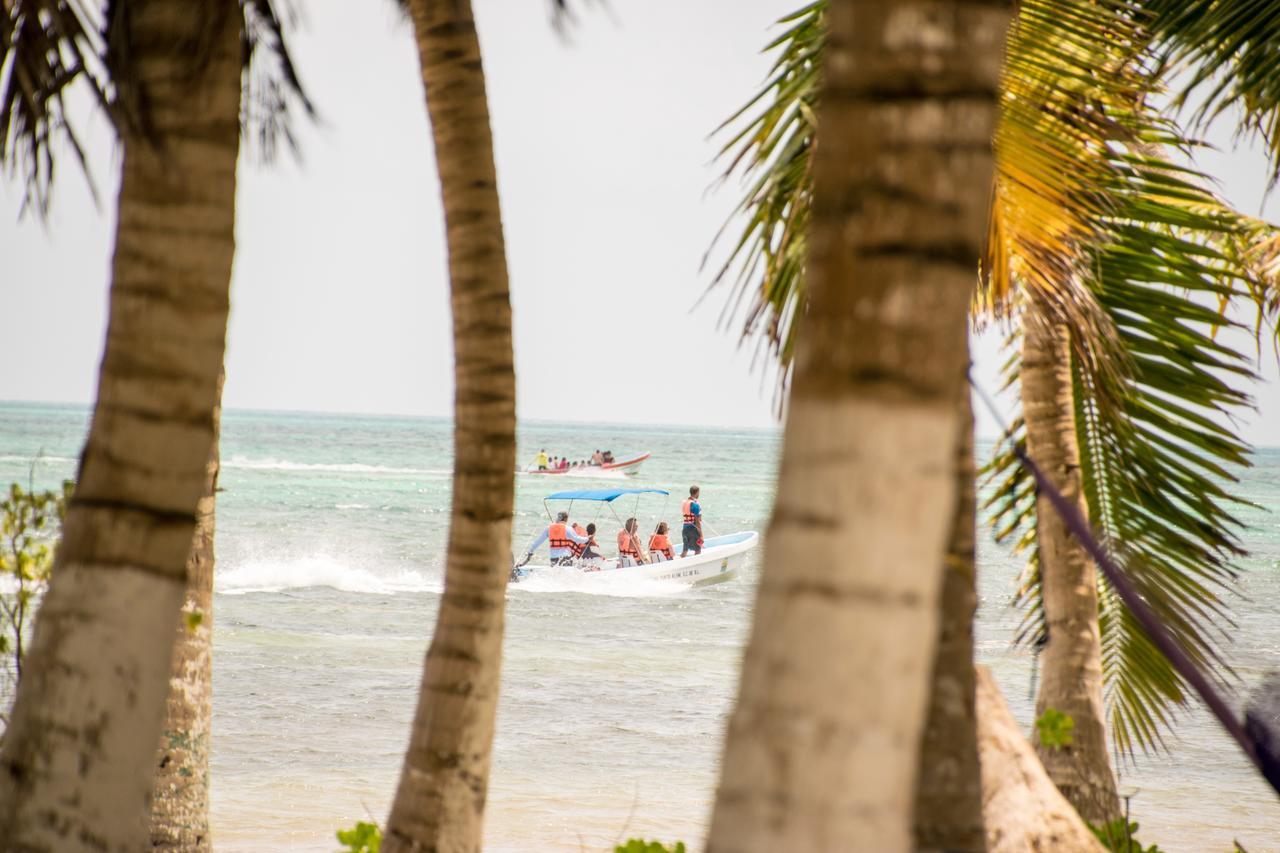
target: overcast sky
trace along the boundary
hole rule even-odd
[[[533,0],[474,0],[487,73],[514,307],[519,412],[522,418],[764,426],[771,423],[771,384],[718,319],[728,291],[705,292],[711,277],[698,269],[703,253],[734,202],[736,186],[709,192],[718,173],[710,131],[759,87],[769,63],[759,52],[774,20],[795,6],[795,0],[611,0],[606,11],[591,3],[566,43],[548,25],[547,4]],[[302,0],[292,42],[296,62],[321,112],[320,124],[300,127],[304,159],[283,158],[268,167],[251,158],[240,171],[237,238],[225,397],[228,408],[449,415],[452,404],[452,365],[442,216],[412,31],[390,2],[366,4],[361,15],[340,0]],[[115,152],[103,122],[95,121],[88,138],[102,205],[96,209],[69,157],[62,163],[51,221],[18,220],[19,186],[5,183],[0,219],[0,400],[92,401],[102,344],[116,183]],[[1201,161],[1242,209],[1259,212],[1265,182],[1261,155],[1244,150]],[[1252,441],[1280,445],[1280,391],[1273,356],[1266,363],[1267,384],[1258,390],[1261,412],[1245,424]],[[974,343],[979,376],[990,387],[1000,360],[994,335]],[[980,434],[993,435],[990,421],[980,416]],[[1280,202],[1264,211],[1280,220]]]

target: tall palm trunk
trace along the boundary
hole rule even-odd
[[[0,835],[7,850],[135,850],[145,848],[153,761],[161,730],[174,635],[183,598],[198,503],[205,493],[224,347],[234,238],[235,167],[238,152],[241,48],[236,4],[191,4],[182,0],[131,0],[118,9],[136,83],[146,103],[149,137],[126,131],[106,344],[94,413],[49,590],[45,597],[0,760]]]
[[[1085,820],[1098,824],[1120,816],[1116,785],[1106,746],[1096,567],[1042,494],[1037,501],[1037,530],[1042,597],[1048,640],[1041,654],[1041,679],[1037,705],[1037,716],[1051,708],[1069,715],[1075,721],[1070,745],[1036,747],[1050,777]],[[1070,335],[1068,328],[1029,313],[1023,325],[1023,347],[1020,378],[1029,454],[1063,495],[1087,514],[1082,487],[1074,408]]]
[[[515,459],[515,383],[508,281],[484,78],[474,21],[468,0],[410,0],[446,216],[455,352],[455,467],[445,585],[433,639],[427,653],[417,711],[383,847],[389,853],[406,850],[479,850],[497,703],[504,624],[504,593],[509,571]]]
[[[938,641],[931,684],[929,709],[921,752],[915,804],[915,837],[917,850],[976,851],[985,850],[982,787],[977,738],[973,621],[976,609],[975,530],[976,507],[972,412],[968,393],[961,397],[959,437],[952,469],[958,499],[953,516],[950,544],[943,570]]]
[[[998,0],[957,2],[910,0],[836,0],[831,6],[819,124],[809,270],[811,298],[797,360],[774,510],[738,700],[729,725],[709,844],[712,851],[841,850],[910,850],[916,771],[928,704],[942,574],[957,498],[954,472],[966,351],[966,324],[992,178],[991,135],[1009,4]]]
[[[164,724],[155,765],[150,821],[151,849],[201,853],[212,849],[209,821],[209,765],[211,733],[213,590],[216,491],[220,465],[219,444],[220,404],[214,415],[214,442],[207,466],[206,492],[198,504],[196,529],[187,566],[187,584],[182,623],[177,627]]]

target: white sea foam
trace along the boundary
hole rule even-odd
[[[45,455],[0,455],[0,462],[15,462],[44,464],[42,463],[61,464],[77,463],[78,459],[70,457],[66,457]]]
[[[439,592],[441,583],[415,571],[404,570],[388,573],[376,573],[367,569],[353,566],[323,555],[289,559],[264,559],[252,560],[215,573],[215,592],[233,595],[322,587],[329,587],[343,592],[390,595],[402,592]]]
[[[236,469],[306,472],[353,473],[378,475],[387,474],[404,474],[442,476],[451,475],[451,470],[373,465],[362,463],[308,463],[271,459],[254,459],[241,456],[236,456],[223,462],[222,467]]]

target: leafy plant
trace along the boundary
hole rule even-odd
[[[344,845],[338,853],[379,853],[382,840],[382,832],[378,824],[362,821],[358,821],[354,827],[346,830],[340,829],[336,831],[336,836],[339,843]]]
[[[629,840],[624,844],[620,844],[615,847],[614,853],[686,853],[686,845],[678,840],[672,847],[656,841],[651,842],[634,838]]]
[[[1072,745],[1075,721],[1070,715],[1053,708],[1048,708],[1035,720],[1035,725],[1039,742],[1044,746],[1051,749],[1059,749]]]
[[[72,486],[71,481],[66,481],[60,490],[39,491],[12,483],[6,498],[0,502],[0,580],[7,588],[0,591],[0,654],[6,657],[4,696],[12,696],[21,677],[29,622],[36,596],[47,583],[52,569],[55,544]]]
[[[1100,826],[1090,824],[1090,829],[1106,849],[1112,853],[1162,853],[1158,845],[1144,846],[1136,837],[1139,825],[1135,822],[1130,822],[1126,817],[1120,817]]]

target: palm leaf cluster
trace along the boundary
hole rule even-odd
[[[76,0],[3,0],[0,4],[0,160],[12,171],[20,172],[26,188],[26,203],[34,203],[42,213],[47,211],[55,164],[54,145],[64,140],[87,174],[85,155],[78,136],[66,113],[65,96],[74,82],[82,81],[103,105],[108,100],[102,59],[106,50],[102,20],[95,4]]]
[[[805,304],[803,271],[808,248],[806,239],[812,193],[811,153],[816,131],[816,106],[824,31],[825,0],[816,0],[778,22],[784,29],[764,50],[779,52],[765,84],[750,101],[726,120],[716,132],[731,132],[720,153],[728,162],[725,178],[742,171],[748,176],[746,193],[727,225],[743,220],[745,224],[714,277],[716,282],[732,281],[732,294],[721,321],[730,320],[749,299],[742,331],[743,340],[754,336],[777,356],[782,368],[779,391],[786,387],[795,346],[796,321]]]
[[[47,213],[58,143],[67,144],[88,177],[88,166],[77,128],[66,108],[66,98],[76,85],[85,85],[110,122],[148,133],[144,94],[136,91],[126,20],[132,7],[124,0],[108,3],[104,9],[86,0],[1,0],[0,5],[0,163],[23,176],[27,203],[33,203],[42,215]],[[271,156],[282,142],[297,151],[291,120],[298,110],[314,116],[314,107],[306,95],[289,53],[277,0],[239,0],[239,12],[243,17],[244,66],[241,129],[265,158]],[[198,44],[185,51],[193,64],[201,62],[206,52]],[[212,17],[219,13],[216,5],[193,7],[193,13]]]
[[[1213,306],[1251,273],[1227,248],[1249,230],[1249,225],[1201,188],[1197,175],[1152,157],[1132,157],[1131,191],[1112,217],[1107,242],[1092,248],[1087,284],[1126,359],[1123,372],[1092,372],[1083,359],[1073,358],[1075,416],[1084,489],[1091,520],[1104,547],[1123,566],[1178,641],[1200,667],[1224,681],[1230,672],[1222,651],[1234,577],[1232,561],[1243,554],[1232,510],[1241,502],[1229,490],[1236,469],[1248,464],[1248,448],[1223,421],[1250,401],[1236,385],[1255,379],[1247,356],[1222,342],[1214,333],[1228,322]],[[1186,685],[1104,583],[1100,598],[1104,673],[1114,748],[1123,755],[1160,745],[1176,708],[1187,701]],[[1044,631],[1036,564],[1034,483],[1007,448],[997,453],[988,468],[993,492],[987,503],[998,539],[1011,540],[1031,557],[1016,599],[1027,607],[1019,640],[1036,640]],[[1006,365],[1006,380],[1016,382],[1017,356]],[[1021,422],[1015,440],[1026,440]]]
[[[1260,134],[1270,152],[1273,175],[1280,174],[1280,17],[1273,4],[1256,0],[1145,0],[1151,36],[1160,47],[1160,59],[1171,72],[1181,73],[1179,104],[1184,104],[1193,97],[1200,103],[1195,116],[1206,122],[1234,109],[1239,111],[1238,129]]]
[[[1245,357],[1218,342],[1214,330],[1225,322],[1213,304],[1243,293],[1261,299],[1266,290],[1259,271],[1276,256],[1266,254],[1271,229],[1234,213],[1204,188],[1205,177],[1174,163],[1194,146],[1182,132],[1149,107],[1158,86],[1157,71],[1173,67],[1147,4],[1117,0],[1028,0],[1010,34],[996,138],[996,173],[988,248],[975,291],[976,312],[1010,315],[1034,303],[1043,320],[1072,327],[1078,425],[1090,518],[1200,664],[1222,666],[1221,638],[1212,625],[1227,615],[1225,599],[1239,547],[1231,498],[1222,485],[1249,449],[1214,417],[1248,402],[1223,376],[1252,377]],[[788,368],[805,303],[804,258],[825,4],[820,0],[783,19],[771,75],[750,102],[726,121],[727,176],[742,173],[747,189],[731,223],[743,222],[714,281],[733,281],[726,317],[744,315],[743,336],[760,339]],[[1156,746],[1186,692],[1181,682],[1104,587],[1101,597],[1106,682],[1115,743],[1123,752]],[[1030,560],[1020,600],[1028,607],[1023,639],[1042,633],[1035,562],[1034,487],[1009,454],[998,457],[989,469],[996,488],[992,519],[1001,538],[1016,537]],[[1017,381],[1017,356],[1008,365],[1009,381]]]

